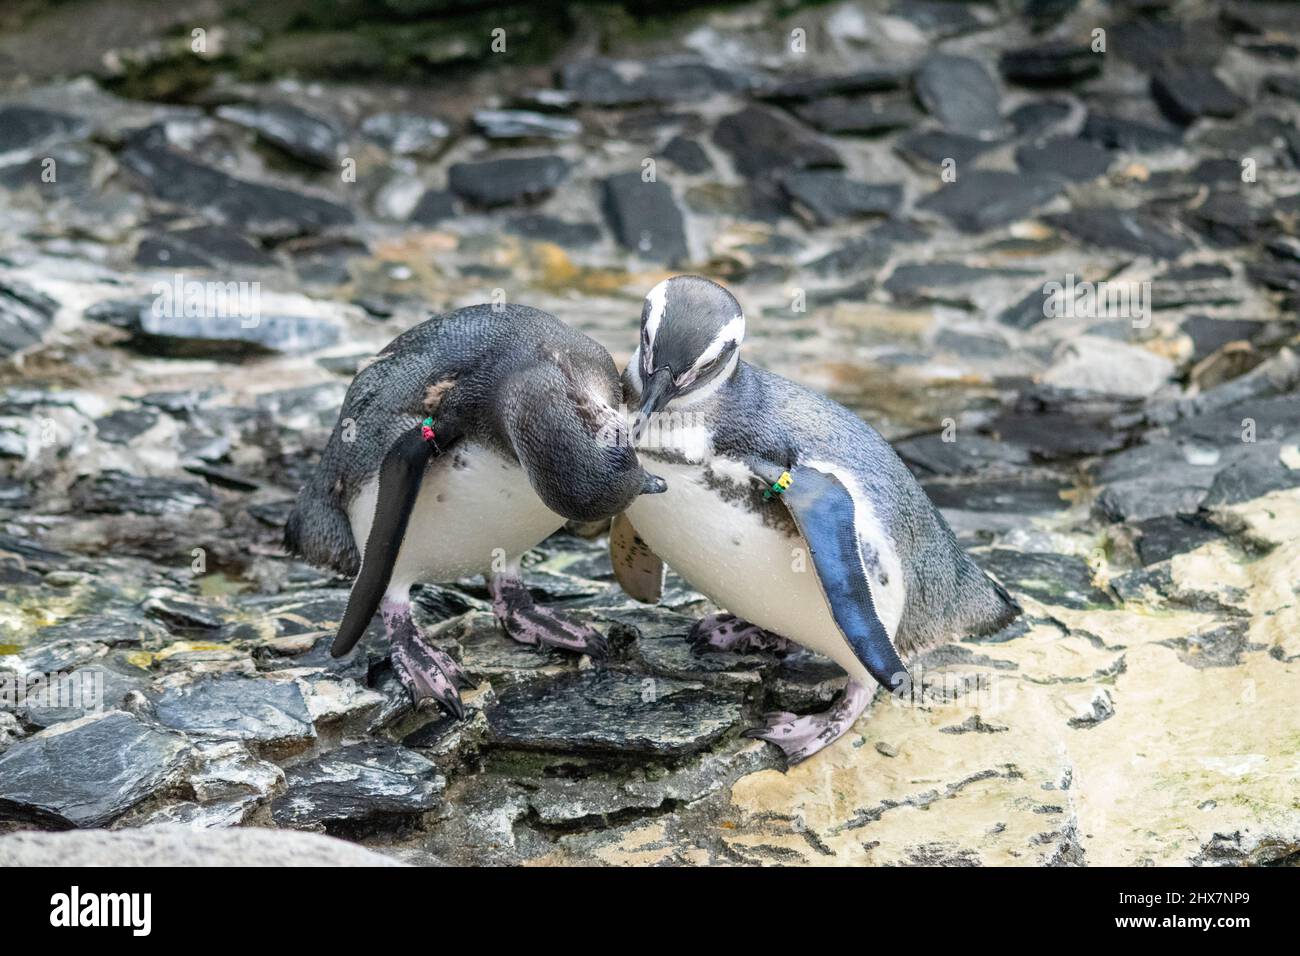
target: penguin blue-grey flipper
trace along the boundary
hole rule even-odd
[[[860,546],[855,504],[849,491],[831,474],[806,466],[792,466],[788,471],[763,462],[754,469],[768,485],[768,494],[783,501],[809,547],[817,578],[840,632],[870,675],[890,692],[903,685],[909,676],[894,647],[889,632],[877,613]]]
[[[473,685],[452,657],[424,642],[412,618],[407,594],[388,594],[393,571],[428,464],[452,446],[461,435],[455,427],[438,423],[436,430],[429,423],[405,431],[388,450],[381,466],[375,512],[359,572],[350,593],[347,608],[330,652],[335,658],[350,652],[368,627],[375,612],[383,605],[383,616],[392,648],[392,662],[405,686],[409,688],[417,708],[424,699],[434,699],[459,718],[465,713],[456,687]]]
[[[609,535],[609,548],[611,563],[616,579],[625,592],[634,599],[643,603],[656,604],[661,600],[666,572],[666,565],[637,532],[631,521],[624,512],[613,517]]]
[[[814,571],[834,620],[848,646],[874,680],[891,691],[908,684],[909,676],[893,645],[889,632],[878,614],[862,553],[855,503],[848,489],[833,475],[810,466],[793,466],[786,470],[765,461],[751,461],[751,468],[768,485],[767,496],[780,499],[792,516],[812,555]],[[871,689],[852,678],[827,711],[804,715],[780,712],[764,714],[764,725],[747,731],[746,736],[767,740],[781,748],[790,766],[803,761],[846,733],[871,701]],[[754,627],[738,620],[740,627]]]

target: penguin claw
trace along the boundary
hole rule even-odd
[[[492,574],[487,581],[492,595],[494,612],[501,626],[512,639],[531,646],[547,646],[602,658],[608,655],[608,641],[600,632],[563,614],[534,604],[530,593],[516,573]]]
[[[785,638],[723,612],[697,620],[686,638],[697,655],[713,651],[729,651],[739,653],[772,652],[784,657],[795,646]]]
[[[842,735],[843,731],[834,732],[823,714],[799,716],[787,713],[765,715],[765,725],[745,730],[744,737],[760,739],[776,745],[785,755],[787,766],[792,766],[805,760]]]
[[[514,610],[501,622],[510,638],[534,646],[546,646],[586,654],[598,658],[607,657],[609,650],[608,640],[601,633],[593,628],[546,608],[533,606]]]
[[[474,686],[460,666],[446,652],[425,643],[417,636],[400,633],[393,636],[391,661],[399,679],[411,696],[413,706],[417,711],[428,701],[433,700],[458,719],[463,719],[466,712],[457,688]]]
[[[764,724],[745,731],[744,736],[767,741],[779,747],[785,756],[788,767],[804,761],[829,745],[849,731],[871,699],[871,694],[863,685],[851,680],[842,695],[824,712],[799,716],[789,712],[772,712],[763,715]]]

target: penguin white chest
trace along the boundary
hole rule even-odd
[[[547,508],[533,490],[522,467],[484,446],[465,442],[433,462],[424,477],[392,574],[390,590],[419,582],[446,581],[488,572],[499,559],[513,560],[563,526],[566,519]],[[348,508],[354,537],[363,552],[373,520],[378,487],[378,475],[361,490]]]
[[[766,521],[749,507],[748,498],[719,483],[719,474],[740,470],[715,463],[710,471],[700,464],[650,463],[650,469],[664,478],[669,488],[664,494],[640,497],[627,509],[630,519],[645,542],[682,577],[726,611],[837,661],[855,680],[869,681],[867,672],[839,631],[818,581],[806,541],[797,534],[790,535],[787,523]],[[885,620],[892,637],[898,621]]]

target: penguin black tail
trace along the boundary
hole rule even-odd
[[[988,634],[997,632],[1011,623],[1023,614],[1023,608],[1002,584],[980,571],[987,588],[988,598],[979,619],[975,624],[977,634]]]
[[[319,567],[329,568],[348,576],[355,575],[360,566],[360,558],[346,513],[310,483],[300,493],[293,510],[286,521],[283,537],[283,547],[286,552]]]

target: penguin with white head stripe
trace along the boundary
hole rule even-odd
[[[742,308],[725,288],[700,276],[675,276],[655,286],[643,305],[640,342],[624,375],[625,400],[637,411],[638,452],[667,482],[667,493],[636,499],[614,524],[610,542],[614,566],[622,586],[640,600],[658,600],[664,561],[726,612],[697,621],[690,638],[702,650],[788,650],[792,642],[831,657],[851,678],[843,694],[825,713],[804,715],[772,713],[751,734],[778,744],[791,764],[806,759],[845,733],[869,703],[872,679],[893,691],[908,680],[902,659],[958,635],[996,632],[1021,613],[1018,604],[962,551],[952,531],[893,449],[873,429],[838,403],[738,358],[745,328]]]

